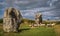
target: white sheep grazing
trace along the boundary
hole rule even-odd
[[[54,23],[50,25],[54,26],[56,24]]]
[[[40,26],[45,26],[45,24],[40,24]]]
[[[48,27],[51,27],[55,25],[55,23],[51,24],[47,24]]]
[[[32,25],[28,25],[31,27],[32,27]]]
[[[39,25],[35,24],[33,25],[36,27]]]
[[[47,24],[48,28],[49,27],[53,26],[51,24]]]

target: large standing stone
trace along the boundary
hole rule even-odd
[[[37,24],[41,24],[42,22],[42,14],[41,13],[37,13],[35,16],[35,23]]]
[[[3,24],[3,30],[6,32],[17,32],[19,27],[20,22],[21,24],[21,19],[22,17],[20,11],[16,10],[18,9],[12,8],[7,8],[4,13]]]

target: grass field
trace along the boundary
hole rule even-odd
[[[55,31],[56,26],[55,28],[51,27],[41,27],[31,28],[27,25],[29,24],[21,24],[20,28],[18,33],[10,33],[12,32],[8,33],[4,33],[2,29],[2,25],[0,25],[0,36],[58,36],[56,35],[60,36],[56,33],[58,31]]]
[[[56,36],[60,36],[60,25],[56,25],[54,28],[55,30]]]

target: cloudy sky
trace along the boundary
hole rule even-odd
[[[20,10],[21,13],[24,18],[33,19],[34,19],[35,14],[38,12],[42,13],[42,16],[45,21],[45,19],[49,19],[53,20],[51,19],[55,20],[59,20],[60,18],[60,0],[0,0],[0,18],[3,18],[4,10],[8,7],[13,7],[19,10]]]

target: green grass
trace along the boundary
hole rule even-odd
[[[54,33],[53,29],[49,28],[40,27],[42,28],[34,28],[29,30],[25,30],[19,34],[22,36],[55,36],[55,31]]]
[[[4,33],[1,27],[0,30],[0,36],[56,36],[55,33],[54,29],[50,27],[41,27],[31,28],[27,26],[29,25],[25,24],[22,24],[20,27],[20,29],[18,33]]]

